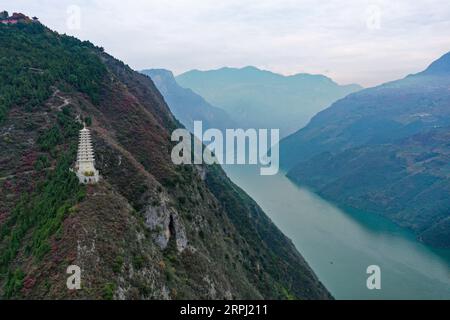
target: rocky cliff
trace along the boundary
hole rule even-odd
[[[13,26],[0,25],[0,197],[0,298],[62,299],[257,299],[327,299],[331,297],[293,245],[266,216],[254,201],[230,181],[219,166],[175,166],[171,161],[171,132],[179,126],[152,81],[147,77],[134,71],[90,43],[60,35],[39,24],[20,24]],[[86,122],[91,131],[97,166],[102,177],[101,182],[95,185],[79,185],[77,178],[69,169],[75,164],[79,125],[79,120]],[[66,286],[68,265],[78,265],[81,269],[82,290],[68,290]]]

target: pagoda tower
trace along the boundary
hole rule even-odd
[[[80,183],[87,184],[96,184],[99,180],[99,172],[95,168],[95,160],[92,146],[91,141],[90,132],[85,126],[80,132],[77,158],[77,162],[75,167],[77,176],[79,179]]]

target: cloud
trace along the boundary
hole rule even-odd
[[[355,82],[368,86],[395,79],[422,70],[433,60],[450,50],[450,39],[447,34],[450,29],[450,7],[447,0],[399,1],[380,0],[368,1],[352,0],[306,1],[280,0],[235,0],[221,1],[199,0],[143,1],[96,0],[92,1],[42,0],[23,0],[15,2],[0,0],[0,7],[12,11],[19,11],[40,17],[41,21],[53,29],[76,36],[84,40],[90,40],[136,69],[163,67],[178,73],[191,69],[207,69],[225,66],[239,66],[253,65],[286,74],[305,72],[326,74],[342,84]],[[70,29],[67,23],[69,16],[67,10],[70,5],[80,6],[81,29]]]

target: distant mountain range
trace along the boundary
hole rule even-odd
[[[348,95],[314,117],[306,127],[281,141],[280,146],[281,166],[288,171],[288,176],[297,183],[308,186],[324,197],[345,206],[350,206],[383,215],[404,226],[411,228],[424,242],[441,247],[450,247],[450,53],[447,53],[422,72],[372,88]]]
[[[182,74],[176,77],[176,81],[183,87],[190,88],[211,104],[226,111],[229,115],[241,128],[279,128],[282,137],[294,132],[304,126],[313,115],[327,107],[332,103],[350,93],[360,90],[361,86],[355,85],[340,86],[327,77],[322,75],[300,74],[285,76],[253,67],[246,67],[241,69],[231,68],[222,68],[217,70],[203,71],[194,70]]]
[[[228,299],[328,299],[332,298],[290,240],[282,234],[257,204],[243,191],[231,182],[218,165],[175,165],[171,159],[171,132],[180,127],[151,79],[131,69],[89,42],[56,33],[37,22],[20,22],[0,26],[0,299]],[[76,162],[79,131],[82,127],[81,119],[89,126],[100,182],[94,185],[80,185],[77,176],[70,170]],[[76,264],[82,271],[82,285],[80,290],[67,290],[67,267]]]
[[[159,91],[160,91],[175,117],[189,130],[193,132],[193,125],[194,121],[202,121],[204,129],[211,128],[223,129],[236,127],[236,123],[231,119],[225,111],[210,104],[197,94],[190,89],[179,86],[176,81],[171,71],[163,69],[147,69],[140,72],[148,76],[152,79]]]

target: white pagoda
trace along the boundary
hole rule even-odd
[[[85,126],[80,132],[77,161],[75,168],[77,177],[79,178],[80,183],[87,184],[96,184],[99,180],[99,172],[95,168],[95,160],[92,146],[91,141],[90,132]]]

